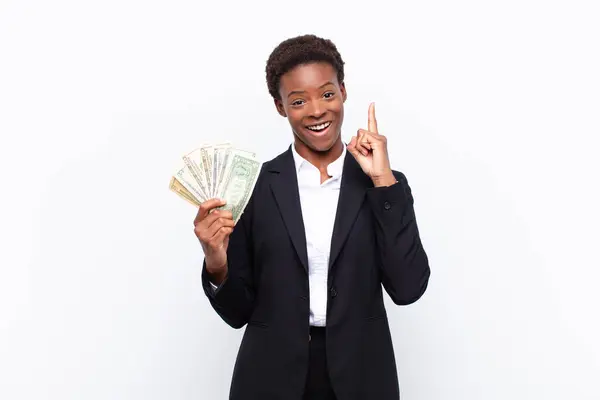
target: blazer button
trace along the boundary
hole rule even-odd
[[[336,297],[337,296],[337,292],[335,288],[331,288],[330,291],[332,297]]]
[[[391,209],[391,205],[387,200],[384,204],[384,209],[387,210]]]

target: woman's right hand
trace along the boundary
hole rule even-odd
[[[214,209],[227,203],[219,199],[210,199],[201,204],[194,222],[194,231],[202,246],[205,257],[207,271],[216,285],[220,284],[225,278],[227,274],[227,250],[229,242],[229,236],[232,232],[234,227],[234,221],[231,211],[220,210]]]

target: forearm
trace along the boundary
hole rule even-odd
[[[404,175],[396,172],[395,177],[398,182],[392,185],[372,188],[368,191],[367,196],[374,218],[374,229],[378,248],[383,285],[395,304],[404,305],[414,303],[423,295],[427,288],[430,272],[428,258],[421,242],[414,210],[412,193]]]
[[[233,275],[228,272],[221,280],[220,278],[214,279],[207,269],[204,262],[202,277],[204,289],[211,305],[217,313],[226,323],[234,328],[238,329],[242,327],[247,323],[252,311],[254,300],[253,291],[249,282],[247,282],[240,276]]]
[[[224,268],[220,265],[207,265],[206,258],[203,264],[202,279],[205,292],[212,306],[222,319],[229,325],[238,329],[246,324],[252,312],[254,303],[254,291],[252,253],[249,237],[249,231],[246,225],[248,214],[240,220],[230,236]],[[211,283],[217,286],[216,290],[212,287]],[[208,260],[212,264],[214,260]]]

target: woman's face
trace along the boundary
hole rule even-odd
[[[320,153],[329,151],[340,138],[344,112],[343,105],[346,99],[346,91],[344,85],[338,82],[336,70],[328,63],[320,62],[299,65],[282,76],[280,82],[280,92],[281,100],[275,101],[278,112],[283,116],[287,118],[296,137],[297,151],[301,151],[303,147],[310,151]]]

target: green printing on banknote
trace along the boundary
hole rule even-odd
[[[231,162],[232,164],[228,174],[223,183],[225,190],[222,197],[227,200],[227,204],[220,208],[231,211],[234,221],[238,221],[248,202],[254,188],[255,182],[258,177],[260,166],[260,162],[256,160],[251,159],[235,154]]]
[[[212,197],[214,183],[212,180],[212,168],[213,170],[212,161],[212,156],[207,152],[210,151],[206,148],[201,148],[200,151],[201,161],[203,168],[204,173],[204,177],[206,182],[207,192],[206,190],[207,197]]]
[[[212,173],[212,180],[213,184],[211,196],[214,197],[218,197],[220,193],[220,188],[226,165],[227,157],[230,152],[231,148],[231,144],[227,142],[228,143],[222,143],[214,146],[213,152]]]
[[[197,165],[193,162],[191,158],[187,156],[183,156],[183,160],[189,171],[193,176],[196,181],[201,196],[200,200],[204,202],[207,198],[208,191],[204,184],[201,176],[199,175],[202,173],[199,169]]]
[[[192,183],[185,177],[186,173],[186,169],[182,167],[177,173],[177,178],[182,185],[187,189],[193,193],[197,199],[198,203],[199,202],[203,201],[201,199],[204,197]]]

